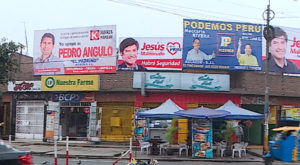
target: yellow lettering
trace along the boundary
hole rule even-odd
[[[236,31],[239,31],[241,29],[241,25],[240,24],[236,24]]]
[[[206,29],[210,30],[211,28],[211,23],[206,23],[205,29]]]
[[[193,28],[197,28],[197,23],[194,21],[191,22],[191,27]]]
[[[254,32],[254,26],[253,25],[249,25],[248,30],[250,32]]]
[[[185,28],[190,25],[190,21],[184,21],[184,24]]]

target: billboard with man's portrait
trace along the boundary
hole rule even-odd
[[[119,38],[119,47],[118,66],[118,70],[138,70],[142,71],[151,70],[182,70],[182,38],[174,37],[159,38],[157,37],[130,37],[126,38],[122,37],[123,38]]]
[[[110,25],[108,26],[98,26],[77,28],[42,30],[38,30],[34,32],[34,46],[33,50],[34,70],[34,75],[46,75],[69,74],[85,74],[116,73],[116,25]]]
[[[270,55],[270,72],[273,72],[281,74],[295,75],[299,76],[300,72],[300,30],[299,28],[277,27],[273,27],[274,32],[274,36],[270,39],[269,49]],[[262,70],[264,71],[265,69],[266,59],[265,52],[263,55],[263,66]],[[267,51],[266,50],[266,42],[264,39],[263,44],[263,52]]]
[[[257,24],[234,22],[210,21],[206,20],[184,19],[183,22],[183,68],[206,69],[236,70],[261,70],[262,64],[262,25]]]

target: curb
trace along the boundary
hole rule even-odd
[[[161,158],[157,157],[159,158],[155,158],[155,160],[162,161],[174,161],[178,162],[183,161],[191,161],[210,162],[261,162],[265,161],[263,159],[259,160],[252,160],[234,159],[229,159],[231,160],[225,159],[201,159],[183,158],[171,158],[173,159],[167,158]],[[89,159],[118,159],[118,157],[114,156],[97,156],[79,155],[69,155],[69,158]],[[46,154],[46,156],[55,156],[54,155],[53,153],[49,153],[49,154],[40,152],[39,153],[35,152],[32,152],[33,155],[45,156],[45,155]],[[134,158],[138,161],[142,161],[149,160],[152,158],[140,157],[141,158],[137,157]],[[64,158],[67,156],[64,154],[57,154],[57,157],[60,158]],[[125,157],[121,159],[128,160],[129,160],[129,157]]]

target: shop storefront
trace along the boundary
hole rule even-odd
[[[83,76],[42,76],[42,83],[43,81],[42,90],[45,91],[49,91],[48,95],[47,104],[46,122],[45,139],[53,139],[54,137],[62,139],[68,136],[72,139],[77,140],[100,141],[101,120],[98,119],[101,113],[101,109],[97,108],[97,104],[95,100],[95,96],[94,92],[85,92],[88,91],[99,91],[99,75],[85,75]]]
[[[63,93],[53,93],[48,101],[47,112],[46,137],[50,139],[57,135],[61,140],[67,136],[71,139],[78,140],[87,140],[100,141],[99,133],[101,122],[97,120],[97,115],[99,115],[99,109],[96,109],[96,103],[94,97],[94,93],[74,92],[67,92]]]
[[[45,118],[44,120],[45,109],[45,105],[46,95],[41,92],[41,81],[17,81],[13,82],[8,82],[8,92],[14,92],[12,105],[13,107],[13,119],[15,119],[14,125],[15,131],[15,138],[34,139],[43,139],[44,130],[44,126]]]

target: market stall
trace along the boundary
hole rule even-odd
[[[228,113],[230,112],[218,110],[220,111],[215,111],[215,110],[203,107],[198,108],[185,111],[181,111],[175,112],[175,114],[182,117],[191,118],[192,120],[192,157],[195,158],[213,158],[213,141],[212,134],[213,136],[212,123],[212,118],[216,118],[223,117],[231,113]]]
[[[175,112],[180,111],[184,110],[183,109],[177,105],[170,99],[168,99],[168,100],[161,104],[159,107],[142,112],[138,112],[137,115],[136,121],[135,136],[136,136],[138,140],[143,140],[147,141],[151,139],[161,139],[162,141],[166,141],[165,136],[166,133],[168,128],[169,128]]]

